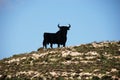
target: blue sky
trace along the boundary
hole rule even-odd
[[[119,33],[120,35],[120,0],[0,0],[0,59],[7,57],[9,57],[15,54],[17,54],[34,51],[38,49],[40,47],[42,47],[43,35],[44,32],[57,32],[58,30],[57,24],[64,25],[66,25],[71,24],[71,28],[68,32],[68,39],[66,44],[67,46],[71,46],[83,44],[92,42],[97,41],[97,42],[102,41],[110,40],[111,41],[115,41],[120,40]]]

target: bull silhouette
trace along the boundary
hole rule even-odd
[[[59,48],[61,44],[62,45],[64,46],[62,47],[65,47],[67,39],[67,31],[70,29],[71,25],[70,24],[67,26],[61,26],[58,24],[59,31],[58,31],[55,33],[44,33],[43,38],[44,36],[43,44],[43,48],[47,48],[47,45],[50,44],[50,47],[53,48],[53,44],[57,44]]]

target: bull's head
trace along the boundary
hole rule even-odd
[[[58,23],[58,28],[63,31],[69,30],[71,26],[69,23],[68,26],[60,26]]]

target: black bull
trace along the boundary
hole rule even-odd
[[[59,48],[61,44],[62,45],[63,45],[64,48],[67,40],[67,32],[70,28],[71,27],[70,23],[69,26],[59,26],[59,23],[58,25],[59,31],[58,31],[55,33],[44,33],[44,34],[43,38],[44,36],[43,44],[43,49],[44,47],[47,48],[47,44],[50,44],[50,47],[53,48],[52,44],[53,46],[53,44],[57,44]]]

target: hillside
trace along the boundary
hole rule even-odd
[[[106,41],[104,42],[95,42],[87,44],[82,44],[78,46],[68,47],[64,48],[48,49],[44,50],[46,49],[39,48],[38,51],[33,51],[29,53],[27,53],[16,55],[11,56],[13,57],[2,59],[4,60],[0,60],[0,80],[43,80],[120,80],[120,41]]]

